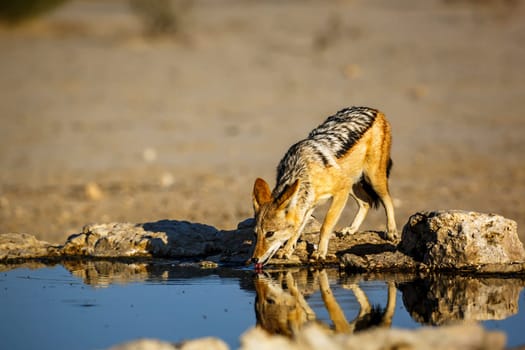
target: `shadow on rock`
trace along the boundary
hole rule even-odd
[[[221,253],[222,249],[217,243],[219,232],[215,227],[203,224],[185,221],[171,220],[160,220],[160,221],[141,224],[144,231],[161,236],[155,237],[151,236],[150,240],[149,249],[150,253],[154,256],[160,256],[180,258],[190,258],[195,257],[208,256]]]
[[[396,252],[396,246],[390,243],[385,243],[373,244],[366,243],[362,244],[358,244],[346,250],[337,253],[341,255],[348,254],[353,254],[359,256],[363,256],[373,254],[382,254],[386,252]]]

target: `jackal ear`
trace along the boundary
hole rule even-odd
[[[295,194],[296,194],[299,188],[299,180],[297,179],[292,185],[288,185],[282,193],[276,200],[277,207],[280,209],[283,209],[289,206],[295,198]]]
[[[266,204],[272,200],[271,191],[267,182],[261,178],[257,178],[254,184],[253,192],[252,196],[254,209],[255,213],[257,213],[262,205]]]

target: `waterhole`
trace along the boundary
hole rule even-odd
[[[82,262],[76,261],[54,266],[28,265],[17,267],[0,265],[0,337],[4,349],[104,349],[120,343],[140,338],[156,338],[175,343],[200,337],[213,336],[223,339],[233,349],[240,347],[240,336],[247,330],[257,325],[272,333],[289,335],[309,322],[315,321],[338,332],[358,332],[373,327],[417,328],[423,325],[442,325],[460,320],[478,320],[487,328],[504,331],[507,335],[507,347],[525,344],[524,280],[519,278],[506,278],[441,275],[422,276],[394,274],[345,274],[336,269],[316,270],[302,269],[270,270],[257,274],[250,269],[232,268],[201,269],[194,267],[182,267],[169,262],[128,264],[112,262]]]

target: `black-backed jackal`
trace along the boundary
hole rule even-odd
[[[342,233],[351,234],[357,232],[371,206],[377,207],[380,201],[384,207],[387,219],[387,238],[395,241],[397,234],[393,206],[388,187],[388,177],[392,162],[390,158],[391,138],[390,126],[383,113],[371,108],[363,107],[352,107],[344,109],[329,117],[326,121],[310,132],[307,138],[292,145],[278,165],[276,185],[272,192],[264,180],[259,178],[254,182],[253,195],[257,239],[252,261],[258,269],[267,263],[280,247],[284,245],[282,252],[285,258],[290,258],[305,225],[316,206],[328,199],[332,200],[321,228],[318,248],[313,257],[318,260],[326,258],[329,239],[347,201],[349,194],[358,202],[359,209],[350,227],[344,229]]]

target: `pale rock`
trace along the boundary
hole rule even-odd
[[[315,323],[311,323],[300,330],[293,339],[280,335],[270,335],[259,328],[254,328],[246,332],[241,338],[241,350],[272,350],[276,349],[299,350],[319,350],[323,349],[340,350],[386,350],[403,349],[461,350],[467,349],[476,350],[499,350],[504,349],[506,338],[502,332],[485,331],[479,324],[467,323],[436,328],[432,327],[425,327],[415,330],[392,329],[386,328],[377,328],[353,334],[335,334],[328,331],[323,327]]]
[[[157,151],[156,149],[152,147],[149,147],[144,149],[142,154],[144,161],[148,162],[149,163],[153,162],[158,159],[157,158],[158,156]]]
[[[518,237],[516,222],[495,214],[487,214],[465,211],[451,210],[449,211],[440,211],[422,212],[412,215],[404,227],[399,250],[432,269],[462,269],[486,272],[503,272],[522,271],[525,258],[525,252],[522,244]]]
[[[99,257],[136,257],[145,256],[179,258],[211,255],[217,249],[218,231],[213,227],[201,224],[195,224],[183,221],[174,221],[164,220],[153,223],[140,224],[126,223],[118,223],[86,225],[81,234],[71,236],[64,245],[62,250],[67,255],[83,255]]]
[[[272,335],[267,332],[259,327],[254,327],[243,334],[240,339],[241,345],[240,349],[247,350],[267,350],[284,349],[291,350],[298,349],[297,345],[292,342],[290,338],[280,335]]]
[[[343,70],[344,76],[349,79],[355,79],[361,77],[362,73],[362,69],[360,65],[354,63],[350,63],[345,66]]]
[[[185,350],[228,350],[229,348],[227,344],[222,340],[217,338],[211,337],[206,337],[198,339],[186,341],[179,345],[176,349]]]
[[[228,350],[229,348],[225,342],[220,339],[211,337],[207,337],[198,339],[185,341],[179,344],[175,344],[155,339],[141,339],[132,341],[112,347],[108,350]]]
[[[408,349],[459,350],[469,349],[474,350],[497,350],[504,349],[506,341],[505,333],[499,332],[486,331],[479,324],[469,323],[441,327],[437,328],[433,327],[423,327],[417,330],[395,329],[387,329],[377,328],[353,335],[342,335],[334,337],[338,344],[344,345],[340,348],[351,350],[381,350]]]
[[[278,349],[297,350],[393,350],[397,349],[424,350],[428,349],[439,350],[501,350],[505,348],[506,337],[502,332],[486,331],[479,324],[465,323],[437,328],[433,327],[424,327],[414,330],[378,328],[353,334],[335,334],[315,323],[311,323],[299,331],[293,339],[282,335],[271,335],[258,327],[251,328],[241,336],[241,350],[274,350]],[[216,338],[204,338],[189,341],[176,345],[157,340],[144,339],[126,343],[111,348],[110,350],[172,350],[176,349],[187,350],[227,350],[228,346],[221,340]]]
[[[140,339],[128,342],[111,347],[109,350],[175,350],[177,349],[174,344],[173,344],[159,340],[153,339]]]
[[[115,257],[147,257],[170,258],[191,258],[208,257],[220,254],[222,258],[231,262],[238,261],[245,261],[250,253],[251,246],[248,242],[254,235],[248,230],[220,231],[209,225],[172,220],[160,220],[162,221],[141,224],[125,223],[94,224],[85,226],[80,234],[70,236],[62,248],[62,254],[72,256]]]
[[[51,256],[54,256],[58,254],[55,248],[47,242],[38,240],[35,236],[24,233],[7,233],[5,234],[0,234],[0,260],[17,259],[26,259]]]
[[[173,186],[175,183],[175,178],[172,174],[168,172],[164,172],[161,176],[160,179],[160,183],[161,187],[166,188]]]
[[[85,195],[88,200],[96,201],[100,200],[104,197],[104,193],[102,189],[97,183],[93,182],[90,182],[85,185],[84,190]]]

